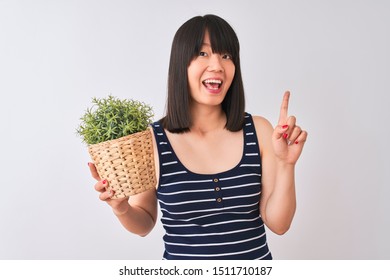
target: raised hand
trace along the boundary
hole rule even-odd
[[[288,116],[288,109],[290,94],[290,92],[285,92],[280,110],[280,112],[278,124],[275,128],[272,137],[273,146],[276,158],[280,161],[286,164],[295,164],[297,161],[302,151],[305,142],[307,138],[307,132],[303,130],[298,126],[296,124],[296,118],[293,116]]]

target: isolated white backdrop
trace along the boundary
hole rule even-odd
[[[389,182],[389,128],[390,2],[385,0],[348,1],[288,0],[264,1],[208,0],[186,1],[77,0],[37,1],[0,0],[0,151],[0,259],[161,259],[163,250],[163,231],[160,221],[149,236],[143,238],[132,235],[123,229],[107,205],[99,200],[87,167],[89,157],[85,146],[74,132],[81,115],[90,104],[92,96],[102,97],[111,94],[121,98],[136,98],[153,105],[157,120],[164,114],[167,72],[171,41],[178,27],[190,17],[212,13],[222,16],[234,27],[240,39],[243,77],[247,100],[247,112],[264,116],[275,124],[283,92],[288,89],[292,92],[290,111],[309,132],[309,139],[296,170],[298,208],[294,222],[289,232],[281,237],[268,231],[269,243],[275,259],[390,259]]]

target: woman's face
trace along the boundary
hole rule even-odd
[[[220,105],[225,97],[228,90],[232,82],[235,72],[235,66],[229,53],[217,54],[219,53],[213,53],[208,32],[206,30],[205,34],[200,52],[197,57],[193,59],[188,67],[188,80],[191,96],[193,102],[205,105]]]

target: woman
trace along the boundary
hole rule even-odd
[[[163,214],[161,220],[166,232],[164,238],[165,246],[164,259],[273,259],[267,244],[264,224],[276,234],[284,234],[290,227],[296,208],[294,169],[308,134],[296,125],[296,118],[288,115],[289,91],[284,94],[278,124],[275,128],[264,118],[245,113],[244,89],[241,76],[238,39],[234,31],[226,21],[214,15],[191,18],[179,28],[173,40],[169,69],[167,111],[165,117],[152,125],[158,182],[155,189],[124,199],[111,199],[113,193],[106,190],[108,185],[107,181],[99,177],[93,164],[89,164],[93,177],[98,180],[94,188],[100,193],[100,199],[107,202],[124,227],[133,233],[143,236],[147,235],[155,225],[157,217],[157,201]]]

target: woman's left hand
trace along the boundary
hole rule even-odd
[[[307,138],[307,132],[301,129],[296,123],[296,118],[293,116],[288,116],[288,106],[289,102],[290,92],[286,91],[284,95],[280,111],[279,121],[273,132],[272,139],[273,146],[276,158],[282,163],[294,165],[297,161],[303,149],[304,144]]]

